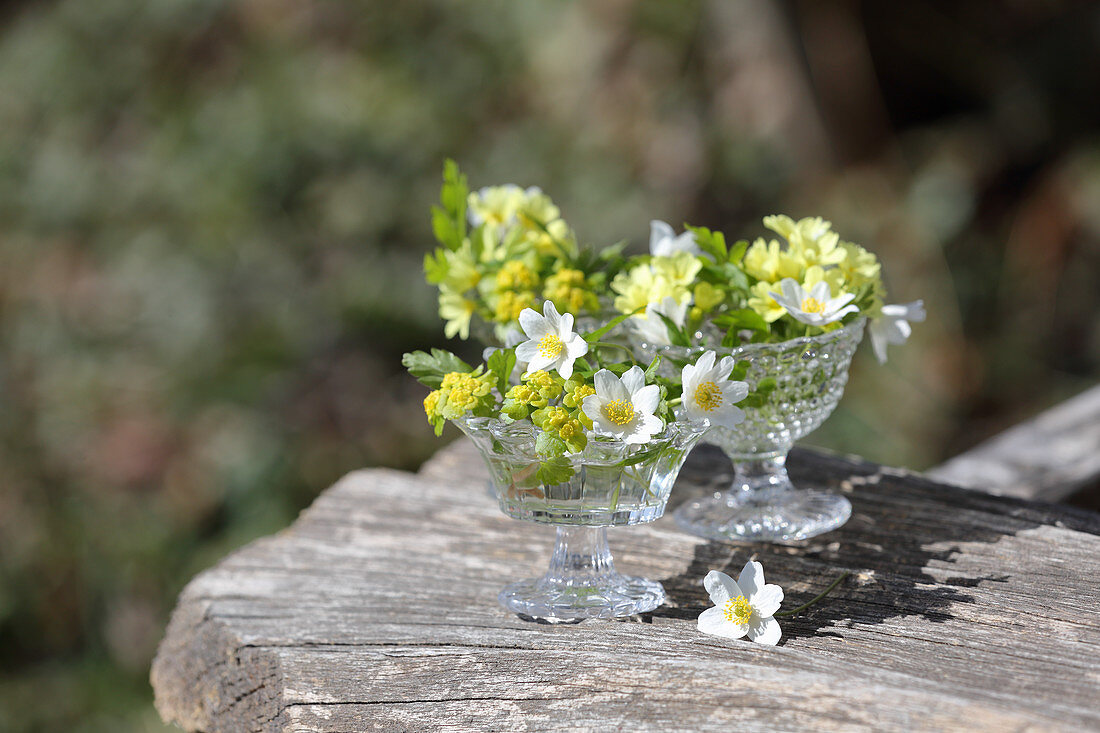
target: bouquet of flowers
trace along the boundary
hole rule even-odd
[[[886,292],[881,275],[881,265],[876,256],[859,245],[841,239],[829,222],[817,217],[798,220],[782,215],[764,217],[764,226],[780,238],[743,240],[728,245],[723,233],[692,225],[678,237],[665,222],[652,221],[650,254],[630,258],[610,283],[616,309],[623,313],[638,313],[629,322],[636,339],[653,346],[706,346],[730,348],[750,343],[775,343],[832,331],[863,317],[869,318],[872,342],[877,358],[885,362],[887,343],[904,343],[910,332],[909,322],[925,318],[921,300],[904,305],[884,305]]]

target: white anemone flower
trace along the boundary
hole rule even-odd
[[[781,293],[769,292],[772,298],[786,309],[788,313],[797,320],[808,325],[820,327],[839,320],[848,314],[859,310],[856,306],[848,304],[855,296],[849,293],[834,298],[830,298],[830,288],[827,282],[818,281],[808,293],[797,281],[791,278],[784,278],[780,283]]]
[[[869,332],[874,353],[881,364],[885,364],[887,360],[887,344],[899,345],[904,344],[911,334],[912,329],[910,323],[924,321],[926,316],[922,299],[906,304],[884,305],[881,310],[882,315],[871,322]]]
[[[674,232],[672,226],[665,222],[658,220],[651,221],[650,250],[652,256],[671,256],[679,252],[684,251],[694,255],[699,255],[703,252],[696,243],[694,235],[691,231],[686,231],[677,236]]]
[[[673,296],[666,296],[658,303],[649,303],[646,307],[644,314],[640,314],[630,319],[630,324],[638,338],[651,345],[660,346],[667,346],[671,344],[666,323],[659,315],[663,315],[669,319],[680,329],[684,326],[691,300],[690,296],[686,297],[683,303],[679,303]]]
[[[573,332],[574,318],[571,314],[560,315],[552,302],[548,300],[544,304],[542,315],[530,308],[523,309],[519,317],[520,325],[528,339],[516,347],[517,360],[527,362],[527,373],[554,368],[565,380],[572,376],[574,361],[588,352],[589,345],[580,335]]]
[[[581,411],[592,420],[596,433],[615,438],[629,444],[638,444],[647,442],[664,427],[663,422],[654,414],[660,402],[660,391],[657,385],[645,385],[644,371],[636,365],[625,372],[621,378],[604,368],[594,374],[595,393],[584,398]]]
[[[734,357],[726,356],[716,363],[716,352],[707,350],[694,365],[684,365],[682,372],[683,397],[682,404],[686,416],[693,420],[707,419],[711,424],[732,428],[744,420],[746,413],[735,405],[748,395],[750,389],[745,382],[729,380],[730,375],[735,363]]]
[[[747,635],[751,641],[773,646],[781,639],[781,629],[774,615],[779,608],[784,596],[782,588],[774,584],[765,584],[763,571],[761,563],[749,560],[744,567],[737,581],[722,572],[711,570],[702,581],[715,606],[704,611],[698,618],[698,628],[701,632],[732,639],[738,639]]]

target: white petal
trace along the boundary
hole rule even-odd
[[[657,256],[666,256],[671,253],[666,242],[674,237],[674,229],[668,224],[659,220],[651,220],[650,248],[651,254]]]
[[[621,383],[629,395],[633,395],[644,386],[644,372],[639,366],[635,365],[626,371],[621,378]]]
[[[656,385],[648,385],[633,393],[631,400],[634,406],[635,410],[643,414],[649,415],[654,413],[658,406],[660,401],[660,388]]]
[[[849,313],[858,312],[858,307],[854,305],[849,305],[833,314],[826,322],[829,322],[839,320]]]
[[[748,635],[751,640],[760,644],[773,646],[777,644],[781,638],[781,630],[779,624],[773,617],[760,618],[755,616],[750,621],[748,629]]]
[[[784,304],[789,314],[798,321],[805,324],[815,326],[819,326],[822,322],[820,318],[817,314],[808,314],[797,308],[792,308]]]
[[[798,282],[791,278],[784,278],[780,284],[780,288],[783,295],[789,302],[793,303],[796,307],[801,305],[801,303],[805,298],[806,294],[802,287]]]
[[[890,343],[897,345],[901,345],[905,343],[911,335],[912,331],[912,327],[908,321],[900,318],[894,325],[892,332],[889,336]]]
[[[762,617],[771,617],[778,610],[784,597],[784,592],[780,586],[773,584],[766,584],[755,594],[747,598],[750,604],[758,615]]]
[[[516,356],[518,361],[525,362],[529,362],[538,355],[539,351],[538,341],[528,340],[516,347]]]
[[[827,303],[830,299],[831,292],[829,284],[824,281],[820,281],[811,288],[808,296],[822,303]]]
[[[536,353],[528,362],[527,373],[546,370],[554,364],[556,359],[552,357],[548,357],[540,353]]]
[[[826,311],[832,311],[838,309],[855,298],[855,295],[851,293],[847,293],[835,298],[828,299],[826,307]]]
[[[870,323],[868,330],[870,336],[873,349],[875,355],[880,364],[885,364],[887,361],[887,339],[884,330],[886,326],[884,319],[876,319]]]
[[[884,316],[916,322],[924,321],[926,317],[922,299],[906,304],[892,304],[882,306],[881,312]]]
[[[629,399],[629,394],[618,377],[608,370],[600,369],[594,376],[594,382],[597,393],[604,401],[611,401],[619,399]]]
[[[602,418],[602,413],[603,399],[598,395],[588,395],[583,399],[581,407],[582,412],[594,422]]]
[[[564,341],[570,340],[574,324],[574,316],[569,313],[561,314],[559,329],[559,337]]]
[[[569,356],[568,353],[563,353],[557,360],[557,364],[556,369],[561,377],[568,380],[572,376],[575,358]]]
[[[538,312],[530,308],[526,308],[520,312],[519,320],[520,325],[526,335],[530,338],[534,339],[538,339],[547,334],[546,321]]]
[[[694,233],[689,230],[684,232],[675,238],[673,244],[674,251],[685,251],[694,254],[700,254],[701,251],[696,242]]]
[[[718,363],[716,375],[718,381],[720,381],[728,379],[736,363],[734,358],[730,356],[725,356]]]
[[[556,335],[560,334],[561,317],[552,301],[547,299],[544,303],[543,314],[548,324],[550,331]]]
[[[639,444],[647,442],[663,430],[664,424],[660,419],[653,415],[638,415],[629,426],[623,426],[632,428],[632,432],[628,435],[624,437],[624,441],[630,444]]]
[[[708,350],[701,355],[696,362],[696,372],[700,374],[704,372],[709,372],[713,369],[716,357],[714,350]]]
[[[739,639],[747,633],[747,626],[729,622],[720,608],[714,607],[705,610],[698,618],[698,628],[700,632],[731,639]]]
[[[737,583],[746,597],[750,598],[756,594],[764,585],[764,575],[761,563],[751,560],[746,563],[739,576]]]
[[[742,381],[726,381],[721,385],[724,398],[731,404],[736,404],[745,398],[750,392],[748,385]]]
[[[589,345],[582,337],[577,334],[573,334],[565,343],[566,351],[571,358],[578,358],[588,353],[589,349]]]
[[[703,584],[709,595],[712,602],[718,607],[724,604],[730,599],[744,594],[738,584],[728,575],[719,571],[712,570],[703,578]]]
[[[719,410],[717,414],[703,415],[714,423],[730,429],[734,428],[745,420],[745,413],[742,409],[732,405],[728,405]]]

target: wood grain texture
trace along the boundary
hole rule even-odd
[[[1001,495],[1049,501],[1060,501],[1081,488],[1100,479],[1100,385],[1091,389],[999,434],[970,450],[928,471],[927,475],[942,481]]]
[[[152,670],[157,706],[163,718],[200,731],[535,730],[1100,730],[1100,514],[984,495],[868,463],[803,451],[791,456],[794,479],[847,492],[855,510],[844,529],[791,546],[715,543],[681,533],[667,517],[652,524],[610,532],[618,568],[663,581],[670,603],[639,618],[558,626],[526,622],[498,607],[494,596],[506,581],[543,572],[552,546],[552,528],[507,519],[486,494],[486,473],[466,441],[442,451],[417,475],[381,469],[353,473],[326,492],[287,531],[251,544],[194,579],[183,592]],[[785,587],[787,609],[802,604],[846,568],[856,572],[825,601],[799,617],[783,620],[784,639],[776,649],[706,636],[695,631],[695,618],[708,604],[700,580],[709,569],[736,571],[755,552],[770,580]],[[675,502],[729,482],[729,462],[705,447],[694,452],[674,493]]]

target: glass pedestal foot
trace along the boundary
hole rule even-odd
[[[681,506],[674,516],[677,523],[682,529],[696,535],[716,540],[771,541],[786,541],[807,539],[840,527],[849,519],[852,509],[848,499],[840,495],[814,490],[798,490],[784,486],[747,492],[725,492],[689,502]]]
[[[507,609],[523,616],[552,623],[567,623],[593,618],[607,618],[627,616],[653,610],[665,601],[665,591],[659,582],[622,575],[615,570],[607,543],[605,527],[558,527],[556,547],[547,574],[543,577],[520,580],[505,587],[499,594],[499,602]]]
[[[744,541],[786,541],[807,539],[841,527],[851,516],[852,508],[848,499],[840,495],[818,490],[796,489],[791,483],[785,466],[788,447],[774,453],[751,456],[731,456],[734,461],[735,477],[730,490],[685,503],[677,510],[674,517],[678,525],[687,532],[710,539]]]

